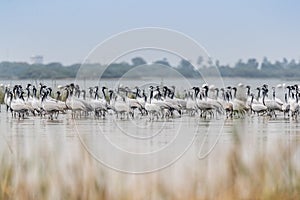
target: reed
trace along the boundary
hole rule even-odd
[[[4,102],[4,93],[0,88],[0,104],[3,104]]]
[[[177,163],[168,168],[155,173],[139,175],[133,175],[120,173],[107,168],[96,162],[80,147],[71,150],[62,146],[58,147],[52,144],[46,145],[34,142],[28,144],[26,148],[18,148],[12,153],[4,148],[0,152],[1,165],[0,170],[0,199],[126,199],[200,199],[300,199],[300,174],[297,162],[297,154],[299,148],[296,141],[290,141],[288,145],[279,141],[274,149],[259,148],[253,149],[252,153],[245,154],[247,141],[240,138],[239,134],[235,133],[233,142],[228,149],[221,154],[217,153],[204,160],[193,159],[188,156],[183,158]]]

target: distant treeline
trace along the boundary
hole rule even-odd
[[[200,72],[207,76],[212,76],[216,75],[216,67],[218,68],[222,76],[227,77],[254,77],[267,78],[272,77],[291,78],[295,79],[300,78],[300,63],[293,60],[288,61],[285,57],[282,61],[271,62],[265,57],[262,62],[259,62],[255,59],[251,58],[246,61],[239,60],[234,66],[223,65],[218,61],[210,63],[208,67],[199,63],[201,67]],[[54,79],[75,78],[79,69],[82,73],[87,75],[80,78],[99,78],[98,70],[102,66],[99,64],[85,64],[83,68],[80,68],[81,64],[75,64],[68,66],[64,66],[60,63],[38,64],[30,64],[22,62],[0,62],[0,79]],[[131,63],[125,62],[112,64],[106,69],[102,75],[103,78],[117,78],[122,76],[127,72],[133,69],[137,66],[146,65],[146,61],[140,57],[136,57],[131,60]],[[171,66],[167,60],[163,59],[150,64],[159,66],[162,65],[169,67],[189,78],[196,78],[200,76],[199,71],[194,68],[188,60],[181,60],[177,66]],[[136,72],[136,76],[141,76],[140,72]],[[147,72],[147,67],[142,68]]]

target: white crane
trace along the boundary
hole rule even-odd
[[[254,94],[252,94],[251,97],[251,101],[250,106],[251,110],[255,113],[257,113],[257,115],[265,115],[263,114],[267,113],[267,108],[268,110],[267,106],[266,106],[262,103],[256,101],[255,103],[254,100]],[[264,103],[264,100],[263,101]]]

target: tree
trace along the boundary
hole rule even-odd
[[[170,66],[169,67],[171,66],[166,58],[163,58],[163,60],[159,60],[154,62],[154,63],[159,64],[166,66]]]
[[[197,61],[197,65],[200,67],[202,65],[203,61],[204,60],[202,56],[199,56]]]
[[[215,66],[219,68],[220,66],[220,61],[218,60],[215,61]]]
[[[142,58],[140,57],[136,57],[131,60],[132,61],[132,65],[134,66],[138,66],[146,64],[146,61]]]
[[[259,64],[255,58],[252,58],[248,59],[246,66],[249,68],[254,69],[258,69]]]
[[[195,70],[194,66],[187,60],[183,59],[182,59],[179,64],[177,68],[177,69],[183,76],[188,77],[197,77],[199,76],[199,72]]]

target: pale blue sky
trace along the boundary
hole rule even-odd
[[[0,0],[0,61],[29,61],[29,57],[34,54],[43,54],[47,63],[56,61],[68,64],[82,61],[92,48],[108,37],[121,31],[139,27],[150,26],[169,28],[182,32],[192,37],[205,47],[212,57],[220,60],[222,64],[233,63],[240,58],[254,57],[261,60],[264,55],[272,60],[286,58],[300,60],[300,1],[260,0],[245,1],[239,0],[211,1],[164,1],[160,0],[144,1],[138,0],[110,1],[72,0],[68,1],[58,0],[41,1],[37,0]]]

